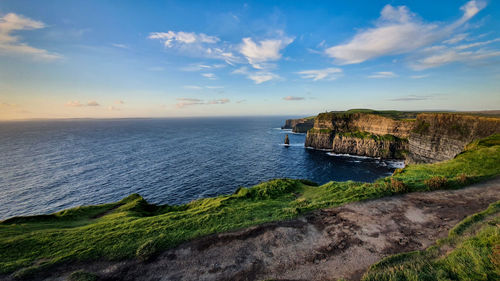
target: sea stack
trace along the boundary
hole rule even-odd
[[[285,145],[289,145],[289,139],[288,134],[286,134],[284,143]]]

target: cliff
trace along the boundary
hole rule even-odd
[[[339,112],[321,113],[316,117],[313,129],[308,131],[306,138],[305,146],[314,148],[331,150],[335,153],[360,155],[373,157],[390,158],[404,158],[404,154],[408,149],[408,143],[407,139],[413,127],[413,121],[405,119],[397,119],[380,115],[373,112],[368,113],[346,111],[348,112]]]
[[[405,156],[408,149],[408,140],[398,138],[391,135],[386,135],[382,136],[372,135],[365,137],[359,137],[348,135],[336,134],[333,140],[332,151],[339,154],[346,154],[393,159],[403,159]]]
[[[405,159],[407,163],[431,163],[451,159],[463,151],[466,145],[475,140],[489,136],[495,133],[500,133],[500,118],[467,114],[447,113],[421,113],[416,116],[416,120],[406,118],[411,117],[410,113],[386,112],[381,112],[366,110],[357,110],[353,111],[321,113],[315,119],[313,128],[309,130],[306,137],[305,146],[320,149],[330,150],[334,153],[360,155],[374,157]]]
[[[305,133],[309,130],[313,128],[314,124],[314,117],[310,117],[306,118],[294,119],[289,119],[285,121],[285,125],[281,127],[283,128],[281,129],[292,129],[292,132],[297,133]]]
[[[452,159],[458,154],[462,152],[467,144],[475,140],[500,132],[500,118],[492,117],[487,117],[458,114],[443,113],[439,114],[435,113],[431,114],[428,113],[418,114],[416,121],[409,138],[409,153],[406,160],[407,163],[429,163]]]

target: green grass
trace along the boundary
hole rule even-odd
[[[346,111],[335,111],[322,113],[317,116],[318,119],[330,119],[334,116],[343,118],[344,117],[348,117],[353,114],[361,113],[378,115],[386,117],[393,119],[405,121],[409,121],[410,122],[415,120],[417,115],[421,112],[408,112],[392,110],[385,110],[359,109],[351,109]]]
[[[500,280],[500,200],[484,211],[468,217],[451,230],[447,238],[438,240],[436,244],[423,251],[417,251],[395,255],[384,259],[371,267],[361,280],[368,281],[439,280]]]
[[[20,277],[30,276],[40,270],[48,270],[51,266],[71,261],[86,261],[99,259],[112,260],[135,258],[146,260],[154,256],[156,252],[172,247],[193,238],[214,233],[238,229],[266,222],[290,219],[314,209],[341,205],[350,202],[386,196],[403,192],[431,190],[424,181],[436,176],[444,177],[448,182],[441,188],[456,188],[481,180],[500,175],[500,133],[483,140],[475,142],[468,146],[466,151],[452,160],[436,164],[424,165],[411,165],[404,169],[398,171],[391,177],[380,179],[374,183],[346,182],[331,182],[319,187],[309,181],[301,180],[281,179],[265,182],[250,188],[240,188],[233,194],[197,200],[184,205],[174,206],[164,205],[160,206],[149,204],[140,196],[136,194],[131,195],[118,202],[100,205],[74,208],[50,215],[12,218],[0,223],[0,274],[12,273],[17,270],[16,275]]]

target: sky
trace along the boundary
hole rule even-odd
[[[0,120],[43,118],[100,118],[277,115],[310,115],[326,111],[357,108],[412,110],[500,110],[500,1],[423,0],[309,1],[132,1],[0,0]]]

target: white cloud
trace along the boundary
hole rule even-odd
[[[87,106],[100,106],[98,105],[100,104],[95,101],[88,101]]]
[[[117,100],[116,99],[115,104],[123,104],[126,103],[122,100]]]
[[[14,13],[10,13],[0,18],[0,54],[9,55],[15,55],[22,56],[27,55],[33,58],[49,61],[56,60],[62,58],[61,56],[43,49],[39,49],[28,45],[28,44],[20,42],[20,37],[12,35],[16,31],[41,29],[47,26],[42,22],[33,20],[23,16]]]
[[[213,73],[205,73],[201,74],[202,76],[211,80],[213,80],[217,79],[216,75]]]
[[[148,37],[150,39],[157,39],[163,41],[165,47],[169,48],[174,46],[174,44],[184,44],[203,43],[207,43],[212,44],[216,43],[221,40],[215,36],[211,36],[201,33],[198,34],[193,32],[185,32],[181,31],[177,32],[173,31],[166,32],[155,32],[151,33]]]
[[[281,36],[280,38],[274,39],[268,39],[254,42],[252,38],[243,38],[239,50],[252,66],[257,69],[262,69],[266,67],[265,63],[271,61],[275,61],[280,59],[282,55],[281,55],[280,51],[294,41],[294,39],[286,36]]]
[[[278,75],[267,71],[262,70],[260,71],[249,71],[247,67],[242,67],[232,72],[234,74],[241,74],[247,76],[247,78],[253,80],[255,84],[260,84],[274,79],[278,79],[282,78]]]
[[[108,106],[107,109],[109,111],[120,111],[120,108],[118,108],[114,106]]]
[[[333,80],[337,79],[342,73],[342,69],[338,68],[325,68],[327,69],[307,70],[296,72],[301,75],[302,78],[307,79],[313,79],[313,81],[322,80],[322,79]]]
[[[348,43],[334,46],[325,50],[326,54],[335,59],[335,62],[341,64],[354,64],[363,62],[367,60],[383,56],[407,53],[429,45],[450,35],[458,27],[466,22],[481,10],[486,5],[482,2],[473,0],[469,2],[462,7],[463,15],[460,19],[446,26],[441,27],[437,24],[423,22],[405,6],[394,7],[390,5],[386,5],[381,12],[381,16],[376,22],[375,27],[359,31]]]
[[[283,98],[283,100],[290,101],[297,101],[306,99],[303,97],[291,96],[287,96]]]
[[[395,74],[395,73],[387,71],[384,71],[380,72],[376,72],[369,76],[367,77],[370,78],[376,78],[374,79],[381,78],[394,78],[399,76]]]

